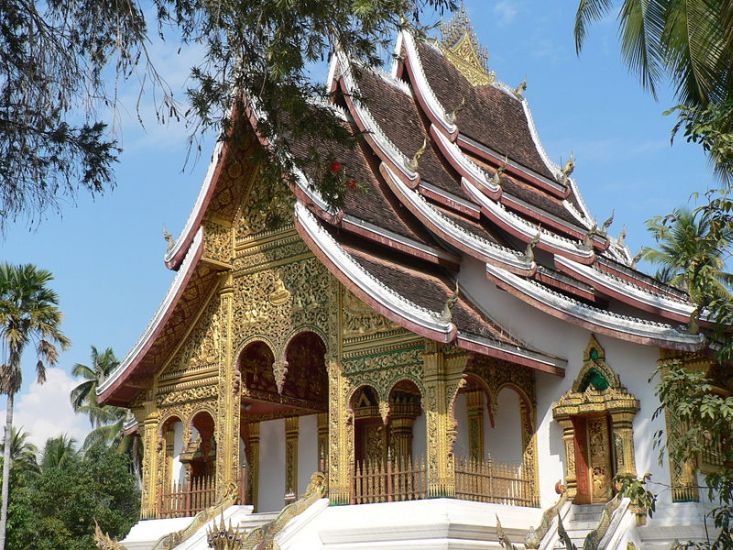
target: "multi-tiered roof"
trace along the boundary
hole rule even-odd
[[[296,196],[294,215],[296,228],[315,256],[356,296],[394,322],[425,337],[549,372],[562,373],[564,361],[528,347],[492,320],[492,312],[478,306],[478,298],[461,291],[462,271],[481,262],[488,282],[546,313],[598,333],[633,342],[680,350],[697,350],[705,345],[704,335],[688,332],[685,326],[694,308],[685,294],[637,271],[623,240],[608,235],[611,220],[600,224],[592,218],[571,175],[572,161],[562,168],[550,161],[539,140],[522,88],[510,89],[487,70],[477,39],[467,24],[460,18],[445,30],[441,44],[419,39],[406,30],[399,34],[391,73],[355,66],[343,52],[333,57],[329,74],[334,110],[343,123],[364,137],[354,151],[336,143],[315,144],[345,166],[359,187],[348,191],[342,209],[333,211],[312,186],[316,173],[295,169],[293,189]],[[136,378],[147,375],[165,353],[164,333],[175,341],[176,327],[192,317],[191,280],[202,286],[193,295],[206,294],[204,280],[214,272],[201,261],[204,219],[213,209],[219,218],[236,215],[233,209],[216,210],[217,197],[233,191],[224,167],[234,153],[225,144],[216,157],[186,228],[166,258],[168,266],[179,271],[176,284],[146,332],[119,369],[102,387],[101,399],[122,404],[136,393]],[[258,122],[257,109],[250,105],[250,120],[256,133]],[[295,141],[293,148],[313,146]]]

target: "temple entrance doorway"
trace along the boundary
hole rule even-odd
[[[276,511],[303,495],[314,472],[324,470],[328,433],[328,381],[325,357],[326,347],[321,337],[312,331],[303,331],[293,335],[280,349],[263,340],[255,340],[246,345],[241,352],[238,360],[241,380],[240,415],[240,459],[246,503],[254,505],[257,512]]]
[[[568,497],[578,504],[584,504],[608,502],[613,495],[613,478],[618,474],[636,475],[634,452],[633,419],[639,409],[639,402],[621,383],[620,379],[606,362],[604,350],[592,335],[584,354],[584,363],[571,389],[554,404],[552,409],[554,418],[562,429],[562,439],[565,450],[565,484]]]
[[[573,419],[575,438],[577,493],[575,502],[579,504],[606,503],[612,496],[612,480],[615,475],[612,452],[610,415],[606,414],[579,416]]]

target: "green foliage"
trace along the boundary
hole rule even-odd
[[[668,76],[676,86],[678,96],[687,106],[705,106],[709,103],[722,101],[733,97],[733,32],[730,25],[733,21],[733,4],[726,0],[690,0],[685,2],[661,0],[579,0],[576,16],[575,32],[576,50],[580,52],[586,38],[588,25],[601,19],[617,6],[622,57],[631,70],[638,73],[644,87],[654,94],[661,80]]]
[[[109,137],[100,108],[117,108],[117,85],[133,75],[139,77],[141,89],[155,92],[157,120],[186,119],[194,138],[207,129],[226,137],[238,117],[252,115],[243,111],[248,97],[255,100],[261,111],[258,122],[261,133],[276,149],[265,154],[277,169],[275,177],[288,173],[292,163],[318,162],[311,150],[299,153],[290,150],[288,140],[301,133],[319,141],[332,136],[348,142],[349,136],[330,110],[312,99],[328,97],[326,88],[310,80],[309,68],[339,47],[367,65],[378,63],[380,50],[391,41],[398,26],[410,25],[421,31],[420,13],[427,6],[441,11],[455,8],[455,0],[307,0],[221,0],[213,3],[194,0],[155,0],[146,4],[139,1],[65,0],[30,2],[23,0],[0,0],[0,168],[0,220],[10,220],[21,214],[35,215],[58,205],[59,195],[75,196],[80,188],[98,194],[113,184],[112,167],[120,152],[115,141]],[[151,62],[146,48],[152,31],[184,44],[204,44],[205,60],[191,69],[191,88],[187,91],[190,107],[183,109]],[[343,188],[323,186],[329,203],[338,204],[343,198]]]
[[[129,458],[102,445],[94,446],[80,454],[67,438],[58,438],[47,441],[40,473],[34,476],[26,476],[24,483],[12,483],[8,527],[8,549],[13,550],[32,548],[42,550],[92,550],[96,548],[93,539],[95,519],[104,531],[117,538],[122,538],[137,520],[139,511],[139,495],[134,477],[129,472]]]
[[[647,481],[651,478],[651,474],[645,474],[642,478],[638,478],[634,475],[628,474],[618,474],[614,477],[614,481],[618,488],[618,492],[622,498],[629,498],[632,505],[637,507],[652,517],[655,510],[657,496],[646,488]]]
[[[677,363],[659,371],[660,382],[657,389],[657,395],[662,405],[655,412],[654,417],[663,415],[666,409],[671,416],[666,437],[660,432],[655,433],[655,443],[660,449],[660,461],[666,448],[670,460],[678,464],[697,461],[700,454],[717,441],[723,442],[722,449],[729,454],[723,458],[725,464],[717,471],[705,475],[710,500],[718,503],[712,512],[715,526],[722,531],[711,546],[689,545],[685,547],[724,549],[733,548],[733,447],[730,443],[733,435],[733,397],[723,397],[713,392],[713,387],[704,373],[690,371]]]
[[[714,163],[716,174],[725,182],[729,184],[733,181],[733,97],[721,103],[712,103],[702,107],[691,107],[684,105],[679,105],[666,112],[666,115],[676,112],[678,116],[678,121],[672,132],[673,139],[681,130],[687,142],[692,142],[701,145]]]

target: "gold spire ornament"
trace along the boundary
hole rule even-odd
[[[575,167],[574,155],[572,153],[570,157],[563,167],[561,171],[562,177],[562,181],[565,182],[568,180],[574,171]]]
[[[440,25],[441,35],[440,48],[447,58],[466,79],[474,86],[490,85],[496,81],[495,73],[487,68],[489,54],[480,44],[463,4],[450,21]]]

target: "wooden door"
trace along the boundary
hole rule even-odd
[[[606,503],[612,496],[612,479],[614,475],[613,466],[611,441],[608,415],[597,415],[599,416],[579,417],[573,419],[575,431],[575,442],[577,491],[575,502],[579,504],[598,503]]]

